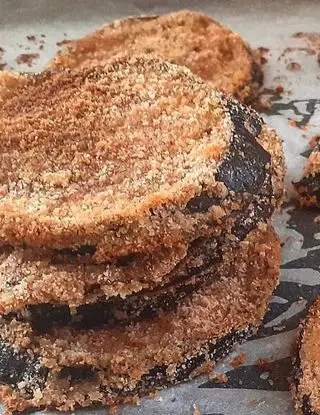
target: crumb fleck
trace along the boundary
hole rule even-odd
[[[301,71],[301,65],[299,63],[295,62],[291,62],[287,64],[286,69],[292,72],[297,72]]]
[[[246,353],[241,353],[233,359],[231,363],[231,366],[234,368],[236,368],[242,365],[245,361],[247,356]]]
[[[297,127],[297,122],[295,120],[291,119],[289,121],[289,125],[291,125],[293,127]]]
[[[226,374],[213,372],[209,376],[209,380],[211,380],[215,382],[216,383],[222,384],[226,384],[228,381],[228,376]]]
[[[2,54],[3,55],[5,51],[5,49],[1,47],[0,48],[0,71],[5,69],[7,65],[8,64],[4,61],[3,60]]]
[[[27,35],[26,37],[28,41],[33,42],[37,41],[36,40],[36,39],[35,35]]]
[[[64,39],[61,41],[56,42],[56,45],[60,47],[61,46],[65,45],[71,42],[71,41],[67,39]]]
[[[275,90],[277,94],[282,94],[284,91],[284,89],[282,85],[278,85]]]
[[[260,60],[260,64],[263,65],[267,63],[268,61],[266,57],[269,53],[270,49],[265,47],[258,47],[256,51],[259,59]]]
[[[20,54],[16,59],[16,61],[18,65],[25,64],[31,67],[36,59],[38,59],[40,55],[37,53],[22,53],[24,54]]]
[[[315,223],[320,224],[320,215],[318,216],[314,219],[314,221]]]
[[[313,148],[319,143],[320,143],[320,135],[316,135],[312,137],[309,142],[310,147]]]

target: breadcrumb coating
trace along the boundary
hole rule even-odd
[[[131,56],[135,54],[153,54],[163,59],[188,67],[194,73],[210,83],[216,88],[241,100],[252,100],[256,94],[262,80],[262,73],[256,62],[253,52],[238,34],[210,18],[209,16],[193,11],[180,11],[160,16],[148,17],[136,17],[113,22],[105,25],[100,29],[81,38],[70,42],[63,50],[58,52],[49,65],[50,69],[93,67],[106,64],[112,57],[122,55]]]

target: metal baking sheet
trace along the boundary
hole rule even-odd
[[[204,12],[219,20],[238,32],[254,47],[264,47],[267,62],[263,67],[265,75],[264,89],[264,99],[269,102],[269,108],[264,110],[263,116],[279,133],[284,141],[288,170],[287,176],[288,200],[292,194],[291,182],[301,177],[310,138],[320,132],[320,36],[319,32],[320,6],[319,0],[299,1],[231,0],[222,2],[218,0],[187,1],[171,0],[93,0],[0,0],[0,45],[5,51],[0,58],[0,64],[6,62],[6,69],[24,71],[41,71],[59,47],[57,43],[67,39],[76,38],[99,27],[105,22],[132,15],[152,15],[187,8]],[[290,356],[294,348],[298,322],[315,296],[320,293],[320,225],[314,222],[320,211],[297,209],[292,201],[284,206],[283,212],[276,217],[275,222],[283,243],[281,282],[270,304],[270,309],[257,336],[237,349],[223,362],[215,368],[215,372],[228,374],[227,384],[217,384],[203,376],[188,383],[163,391],[154,399],[143,399],[139,406],[129,406],[118,409],[118,415],[164,414],[169,415],[199,414],[204,415],[275,415],[293,415],[294,411],[289,390],[288,378],[291,368]],[[40,54],[21,65],[21,54]],[[93,415],[105,413],[105,409],[91,409],[83,412]],[[236,368],[233,359],[240,355],[243,364]],[[313,37],[305,36],[305,32],[314,33]],[[297,37],[292,36],[298,32],[304,33]]]

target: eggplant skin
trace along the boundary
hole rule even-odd
[[[25,351],[15,349],[7,342],[0,340],[0,383],[10,385],[14,390],[18,389],[18,385],[24,384],[23,385],[24,392],[26,396],[33,396],[33,392],[38,389],[43,390],[49,371],[49,370],[40,363],[39,357],[30,355]]]
[[[176,366],[174,377],[167,378],[167,370],[169,365],[156,366],[147,373],[142,376],[136,388],[132,390],[118,389],[120,390],[111,389],[105,390],[100,386],[101,391],[115,396],[121,399],[130,396],[146,394],[157,388],[188,380],[194,371],[209,360],[214,362],[226,356],[236,344],[243,342],[252,335],[254,331],[250,326],[242,330],[235,330],[226,335],[214,342],[205,344],[202,349],[207,351],[186,359],[181,363]],[[8,385],[15,391],[20,393],[22,398],[30,401],[34,396],[34,392],[44,390],[50,373],[48,368],[41,364],[39,356],[31,356],[25,351],[15,349],[6,341],[0,340],[0,383]],[[67,378],[72,382],[78,382],[89,380],[94,378],[97,370],[89,366],[79,366],[75,367],[64,367],[57,375],[59,379],[63,378]],[[34,406],[34,402],[30,406]]]
[[[315,206],[320,207],[320,173],[303,177],[300,181],[294,184],[295,189],[300,195],[300,201],[301,205],[311,206]]]

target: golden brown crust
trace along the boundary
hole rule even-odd
[[[86,258],[76,258],[70,263],[66,262],[68,257],[60,259],[51,252],[37,253],[29,249],[18,248],[14,249],[5,248],[0,257],[0,311],[5,314],[14,311],[22,310],[28,305],[46,303],[65,304],[76,306],[105,300],[119,295],[123,297],[142,290],[151,289],[169,282],[171,276],[170,272],[187,254],[187,246],[178,246],[174,249],[159,248],[156,253],[135,255],[128,265],[123,266],[116,264],[105,264],[97,265],[86,262]]]
[[[50,369],[50,375],[44,389],[29,400],[22,395],[22,403],[31,407],[46,406],[56,406],[60,409],[72,409],[76,406],[86,406],[91,403],[100,402],[109,404],[118,399],[114,394],[102,393],[100,388],[103,383],[108,392],[113,387],[130,390],[135,388],[142,376],[155,366],[166,364],[171,369],[167,372],[168,380],[175,375],[175,367],[187,357],[196,355],[201,350],[205,352],[205,343],[220,338],[233,330],[240,330],[252,325],[258,325],[263,317],[267,307],[267,303],[278,280],[280,255],[280,246],[279,241],[273,229],[253,231],[235,252],[227,253],[220,268],[222,278],[211,286],[201,289],[183,302],[175,312],[137,323],[125,328],[121,328],[78,331],[68,328],[55,329],[51,334],[36,335],[28,324],[19,323],[14,320],[10,323],[2,322],[1,337],[19,349],[23,348],[42,357],[40,362]],[[52,377],[63,367],[84,364],[97,368],[99,376],[93,385],[89,381],[72,389],[67,381],[64,386]],[[10,410],[19,409],[11,397],[18,397],[20,393],[12,392],[8,397],[8,389],[1,389],[1,398]],[[92,393],[92,399],[83,397],[81,386],[97,393]],[[77,397],[73,391],[79,391]]]
[[[305,321],[300,326],[300,338],[298,344],[298,358],[296,364],[296,378],[292,389],[296,404],[297,411],[302,414],[316,414],[320,413],[320,360],[319,356],[320,344],[320,297],[318,297],[312,306]]]
[[[203,191],[227,201],[228,190],[224,184],[215,180],[215,172],[226,153],[235,128],[228,107],[232,103],[186,69],[148,56],[116,60],[102,68],[88,69],[78,72],[48,73],[36,76],[0,73],[0,132],[3,142],[0,152],[1,171],[0,178],[0,241],[12,245],[26,244],[35,247],[67,248],[82,245],[96,245],[95,261],[102,262],[109,258],[132,253],[152,251],[162,244],[170,248],[178,243],[187,243],[195,237],[212,231],[212,223],[216,223],[227,214],[226,210],[240,209],[244,199],[238,204],[233,202],[227,206],[218,206],[200,214],[183,214],[187,203]],[[270,147],[271,159],[278,150],[277,144]],[[282,185],[282,177],[275,177],[279,189]],[[249,112],[239,105],[238,111]],[[262,133],[268,128],[262,125]],[[219,225],[213,231],[219,232]]]
[[[231,127],[221,105],[221,97],[199,80],[194,79],[189,71],[151,58],[134,58],[111,63],[103,69],[90,69],[77,73],[66,72],[53,75],[25,76],[11,89],[12,75],[2,72],[0,80],[4,85],[0,91],[0,131],[3,141],[0,157],[2,167],[0,181],[2,193],[0,221],[1,237],[10,244],[26,242],[30,246],[46,245],[60,248],[83,244],[96,245],[104,234],[110,240],[120,238],[126,243],[121,234],[121,223],[133,223],[133,232],[139,233],[139,227],[144,226],[147,233],[151,232],[148,221],[170,222],[170,218],[150,218],[150,211],[161,210],[163,205],[185,205],[191,197],[201,191],[203,182],[214,190],[213,173],[230,139]],[[185,224],[185,219],[175,216],[173,227],[187,226],[191,232],[195,224]],[[5,82],[8,77],[11,88]]]
[[[307,165],[306,165],[304,173],[305,176],[313,176],[320,173],[320,145],[317,145],[310,155],[308,159]]]
[[[241,100],[247,100],[252,98],[259,86],[259,79],[255,78],[256,65],[253,54],[249,47],[238,34],[234,33],[206,15],[189,11],[180,11],[161,16],[130,18],[107,24],[100,29],[68,44],[62,51],[58,52],[49,65],[50,69],[93,67],[106,64],[111,57],[122,55],[146,54],[151,53],[159,57],[187,67],[203,79],[211,82],[214,87],[236,97]]]
[[[294,184],[296,190],[299,194],[299,201],[302,206],[316,206],[320,207],[320,145],[318,142],[315,146],[308,159],[306,166],[305,166],[303,178],[298,182]]]

